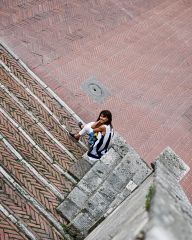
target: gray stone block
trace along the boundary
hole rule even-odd
[[[110,204],[108,209],[106,213],[105,212],[105,217],[112,213],[129,195],[138,187],[133,181],[129,181],[129,182],[123,190],[118,194],[116,196],[113,202]]]
[[[127,170],[127,175],[128,173],[127,181],[132,178],[133,182],[137,185],[141,184],[141,183],[146,177],[152,173],[152,168],[151,170],[148,166],[133,149],[129,151],[123,159],[121,163],[118,167],[119,168],[125,169],[124,172],[124,176],[126,173],[126,168]],[[125,179],[126,177],[126,176],[124,177]],[[123,175],[121,176],[123,177]]]
[[[155,175],[154,183],[159,186],[163,186],[163,187],[176,201],[181,203],[181,205],[184,201],[185,205],[186,205],[187,202],[189,206],[190,204],[188,199],[180,185],[177,182],[177,180],[174,175],[172,175],[162,162],[157,162],[156,165]]]
[[[102,195],[98,192],[97,192],[88,200],[86,210],[93,216],[95,221],[99,219],[106,211],[108,208],[110,202],[108,198]]]
[[[69,199],[67,198],[57,207],[57,211],[67,219],[70,221],[72,221],[73,218],[80,212],[80,208],[72,201]]]
[[[116,152],[113,148],[109,148],[111,149],[101,158],[101,162],[105,164],[108,168],[109,169],[111,169],[119,163],[122,159],[122,158],[118,152]]]
[[[113,173],[117,175],[125,184],[131,180],[129,179],[133,179],[132,178],[134,174],[135,173],[131,172],[129,167],[127,163],[122,162],[114,169]]]
[[[172,233],[166,229],[163,228],[159,226],[155,226],[153,227],[148,231],[150,232],[147,232],[145,239],[148,240],[176,240]]]
[[[178,200],[176,196],[174,197],[170,192],[171,187],[168,189],[164,189],[164,186],[161,184],[155,184],[155,195],[153,199],[151,208],[150,213],[150,218],[152,223],[152,227],[153,225],[160,227],[165,230],[169,230],[168,231],[167,233],[169,237],[169,233],[175,237],[172,239],[190,239],[189,235],[190,236],[192,236],[192,221],[191,216],[190,218],[187,211],[187,213],[181,210],[181,204],[184,204],[185,201],[181,200],[178,201]],[[192,209],[187,209],[191,212],[192,212]],[[177,184],[175,181],[175,185]]]
[[[109,152],[104,155],[101,159],[101,160],[96,163],[92,169],[98,176],[104,180],[106,179],[109,174],[113,169],[121,160],[121,159],[120,155],[116,152],[115,153],[114,149],[110,149]]]
[[[126,145],[126,141],[116,132],[115,132],[111,146],[121,157],[124,157],[127,153],[129,151],[130,147],[127,143]]]
[[[70,194],[69,194],[67,198],[76,204],[79,208],[83,208],[85,203],[88,198],[88,195],[80,189],[77,187],[75,187]]]
[[[176,155],[174,151],[169,147],[167,147],[160,155],[160,156],[156,158],[153,162],[154,167],[158,161],[159,162],[160,162],[164,164],[164,165],[175,178],[179,181],[185,176],[190,169],[180,157]]]
[[[72,225],[81,232],[82,235],[87,235],[88,231],[92,226],[95,221],[93,217],[89,214],[87,213],[79,213],[76,217],[71,223],[71,225]]]
[[[113,186],[114,185],[109,184],[108,182],[104,182],[104,184],[99,188],[98,192],[106,199],[111,203],[115,198],[117,196],[118,192],[116,191],[115,190]]]
[[[165,234],[161,236],[165,239],[186,240],[190,240],[192,235],[192,207],[185,194],[178,182],[183,173],[184,168],[180,165],[180,161],[173,151],[169,147],[155,160],[155,164],[154,183],[155,193],[152,199],[149,213],[150,217],[150,221],[148,225],[148,229],[146,237],[147,240],[157,237],[159,229]]]
[[[79,188],[85,192],[86,194],[90,196],[102,183],[103,182],[102,178],[101,178],[91,169],[83,178],[78,184],[78,188]]]
[[[110,185],[114,188],[115,191],[119,192],[126,186],[126,182],[122,181],[122,180],[119,176],[114,173],[113,173],[106,179],[106,183]]]

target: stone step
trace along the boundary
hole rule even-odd
[[[59,214],[56,209],[63,199],[68,195],[78,182],[91,167],[91,165],[81,157],[86,152],[86,138],[80,143],[72,141],[69,137],[68,131],[78,131],[79,129],[77,122],[81,120],[39,79],[12,53],[12,55],[0,44],[0,74],[1,78],[0,83],[0,187],[1,195],[0,216],[5,217],[12,227],[9,229],[19,236],[26,236],[21,239],[72,239],[66,232],[65,227],[68,221]],[[3,226],[2,231],[7,231],[8,226]],[[6,202],[6,198],[11,200]]]
[[[51,114],[52,114],[44,104],[30,91],[20,84],[18,79],[17,79],[10,73],[4,69],[3,70],[2,64],[0,70],[0,75],[2,79],[1,84],[11,92],[25,107],[27,109],[31,112],[52,135],[62,144],[65,149],[66,153],[72,158],[77,161],[82,155],[85,152],[81,147],[69,140],[69,137],[67,133],[58,123],[53,117]]]
[[[76,183],[75,179],[69,175],[68,171],[69,171],[71,166],[73,165],[74,161],[73,159],[69,158],[64,149],[60,148],[58,144],[49,135],[45,133],[39,125],[41,124],[30,116],[24,108],[20,108],[19,103],[18,105],[15,99],[7,93],[8,90],[4,88],[2,89],[0,84],[0,112],[11,122],[12,122],[15,127],[30,141],[32,145],[36,148],[51,162],[53,166],[63,174],[67,178],[73,182]]]
[[[4,190],[1,192],[0,199],[1,199],[0,212],[7,217],[13,223],[14,223],[17,228],[30,239],[61,239],[65,236],[65,239],[70,239],[69,235],[63,230],[62,223],[57,221],[53,215],[49,212],[38,202],[25,190],[0,166],[0,170],[1,188]]]
[[[35,148],[34,147],[21,133],[12,123],[8,121],[2,113],[0,113],[0,132],[3,138],[5,138],[17,152],[21,155],[22,159],[23,159],[33,167],[40,175],[45,177],[50,183],[54,185],[64,194],[66,194],[70,192],[73,187],[73,183],[70,181],[64,176],[59,172],[57,172],[51,162],[47,160],[45,156]]]
[[[0,70],[0,74],[2,78],[1,83],[1,88],[15,100],[21,107],[26,109],[27,113],[33,118],[33,120],[37,121],[37,125],[40,126],[45,133],[51,137],[54,142],[64,151],[69,158],[76,162],[77,168],[76,166],[75,170],[77,170],[78,166],[82,173],[82,166],[84,167],[83,172],[84,173],[89,169],[89,165],[85,164],[82,165],[79,161],[82,157],[83,153],[85,153],[85,149],[77,143],[72,141],[69,137],[67,131],[65,131],[59,123],[53,119],[51,113],[47,112],[47,106],[46,109],[38,103],[35,96],[31,96],[26,90],[26,89],[16,83],[15,78],[10,77],[10,72],[5,69],[5,66],[1,66]],[[73,166],[71,171],[74,176],[75,174],[77,178],[82,176],[82,174],[75,173]],[[70,171],[70,168],[67,170]]]
[[[59,206],[57,209],[64,217],[70,221],[69,230],[73,235],[73,232],[79,232],[80,238],[86,236],[90,230],[94,228],[94,226],[119,206],[119,204],[137,188],[152,172],[152,171],[131,146],[128,145],[117,133],[110,149],[100,160],[95,163],[89,172],[85,175],[71,192]]]

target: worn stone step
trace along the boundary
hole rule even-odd
[[[67,133],[58,123],[52,116],[52,113],[50,113],[47,107],[43,104],[40,103],[42,103],[35,95],[31,95],[31,92],[23,86],[19,84],[19,80],[14,77],[15,76],[10,76],[9,72],[2,68],[2,65],[0,69],[1,83],[2,85],[9,89],[9,90],[25,107],[27,109],[36,117],[37,117],[39,121],[43,124],[50,133],[57,138],[57,139],[63,146],[66,150],[66,153],[72,158],[78,159],[82,156],[85,151],[82,148],[72,141],[70,139]]]
[[[22,108],[17,104],[16,100],[12,98],[9,94],[8,90],[2,89],[0,84],[0,111],[13,123],[15,127],[19,129],[36,148],[43,153],[46,158],[52,163],[56,170],[58,170],[70,180],[75,183],[76,183],[75,179],[69,175],[68,171],[70,171],[70,167],[75,163],[71,158],[69,158],[65,151],[58,146],[49,135],[46,134],[39,125],[37,121],[28,114],[26,110]]]
[[[60,202],[62,198],[62,194],[57,191],[48,181],[46,185],[45,179],[44,181],[37,176],[32,171],[22,160],[17,158],[6,145],[6,141],[4,144],[4,139],[1,139],[0,144],[0,150],[1,154],[0,159],[0,164],[10,175],[12,177],[34,198],[40,203],[55,216],[56,219],[62,223],[64,221],[61,217],[56,211],[56,208]],[[56,194],[55,192],[54,190],[56,190]]]
[[[95,163],[91,169],[81,180],[77,185],[59,206],[57,209],[62,215],[70,221],[70,227],[72,232],[77,231],[83,236],[87,235],[89,230],[101,219],[106,217],[110,213],[128,196],[150,175],[152,171],[144,161],[140,157],[132,147],[127,144],[117,133],[110,149],[100,160]]]
[[[0,197],[1,201],[0,212],[10,219],[21,232],[26,235],[27,234],[23,231],[24,229],[21,224],[25,226],[25,230],[28,229],[28,239],[51,239],[49,240],[56,239],[63,239],[64,236],[66,240],[71,238],[64,231],[61,223],[60,223],[40,204],[23,189],[1,166],[0,168],[0,176],[3,192],[1,192]],[[29,234],[34,236],[35,238],[29,236]]]
[[[58,188],[61,193],[65,195],[70,192],[73,187],[73,183],[60,173],[56,171],[52,164],[46,159],[44,155],[39,152],[21,133],[1,112],[0,115],[0,132],[3,138],[5,138],[11,145],[27,163],[29,163],[39,174],[45,178],[53,185],[57,188]]]
[[[25,240],[29,239],[32,240],[36,240],[37,238],[34,233],[30,230],[26,226],[20,219],[16,219],[15,215],[14,217],[0,202],[0,219],[1,227],[0,225],[1,234],[0,236],[4,238],[1,239],[10,239]]]
[[[5,46],[0,45],[0,59],[10,70],[23,84],[25,86],[30,90],[32,91],[34,95],[38,97],[48,108],[53,114],[56,120],[57,118],[59,122],[59,123],[68,129],[73,129],[78,130],[77,124],[78,123],[76,122],[81,120],[72,110],[68,108],[66,104],[60,100],[48,86],[44,83],[25,65],[13,52],[11,53],[7,50]]]

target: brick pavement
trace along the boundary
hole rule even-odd
[[[169,146],[192,168],[192,125],[191,112],[192,100],[191,93],[192,83],[191,79],[192,73],[192,35],[191,31],[192,9],[192,4],[190,0],[153,0],[127,1],[121,0],[115,1],[111,0],[103,1],[71,1],[53,0],[25,1],[21,2],[8,0],[0,2],[1,11],[0,16],[0,39],[6,44],[50,87],[85,121],[93,120],[101,109],[107,108],[112,110],[114,127],[136,150],[149,164],[166,146]],[[109,90],[110,96],[102,103],[94,102],[81,88],[81,84],[93,76]],[[190,172],[183,181],[183,185],[188,196],[192,202],[192,176]],[[52,133],[60,135],[60,140],[64,142],[65,136],[60,134],[61,129],[55,128]],[[44,99],[43,91],[39,89],[35,92],[40,98]],[[60,120],[67,124],[68,120],[64,115]],[[58,108],[55,113],[58,117],[62,115]],[[71,123],[66,127],[73,128],[76,123]],[[27,82],[28,77],[23,77],[26,85],[30,88]],[[2,60],[9,62],[4,55]],[[17,70],[12,70],[17,75]]]
[[[4,191],[4,193],[1,193],[0,197],[2,206],[5,206],[11,210],[9,211],[16,213],[18,217],[19,218],[23,220],[32,230],[35,234],[35,235],[40,237],[40,239],[62,239],[61,235],[56,232],[52,227],[51,224],[46,221],[43,216],[39,214],[37,210],[30,204],[28,203],[15,192],[13,188],[12,188],[5,182],[3,178],[0,179],[3,181]],[[3,231],[7,231],[10,227],[8,226],[4,226]],[[7,238],[10,239],[12,238]]]
[[[100,109],[108,108],[113,110],[114,126],[140,154],[147,162],[151,161],[168,145],[191,166],[191,121],[185,117],[186,113],[191,106],[190,92],[191,88],[191,54],[192,36],[191,32],[192,6],[191,2],[186,0],[140,1],[100,1],[96,2],[90,1],[83,2],[75,1],[68,2],[59,0],[51,1],[25,1],[21,3],[14,1],[6,1],[6,4],[1,4],[1,26],[0,35],[2,40],[33,69],[36,74],[47,84],[85,121],[89,121],[95,118]],[[112,94],[104,102],[99,105],[81,90],[81,84],[94,75]],[[189,189],[191,188],[191,174],[183,184]],[[189,139],[184,146],[183,142],[186,135]],[[14,18],[7,14],[14,13]],[[187,194],[191,198],[191,192]],[[44,94],[40,92],[39,96]]]
[[[18,230],[14,225],[14,224],[10,223],[12,222],[10,221],[3,216],[4,215],[0,213],[0,238],[3,239],[12,239],[23,240],[27,240],[27,238],[20,232]]]

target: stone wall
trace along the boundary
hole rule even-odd
[[[154,172],[136,189],[95,229],[86,237],[86,240],[108,240],[112,239],[117,240],[177,240],[190,240],[192,235],[192,207],[188,200],[179,183],[179,182],[189,170],[188,166],[168,147],[163,152],[153,163]]]
[[[189,169],[188,168],[183,161],[177,157],[169,147],[154,161],[154,183],[153,183],[155,191],[154,195],[152,199],[149,214],[149,222],[147,227],[146,236],[146,240],[158,240],[162,239],[167,240],[188,240],[192,239],[192,207],[181,187],[178,182],[184,175]]]

